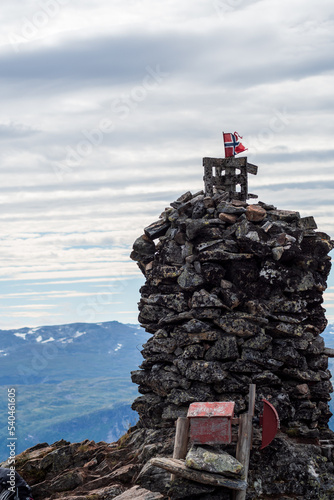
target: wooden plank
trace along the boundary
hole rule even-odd
[[[184,459],[186,455],[187,451],[189,432],[189,419],[186,417],[178,417],[176,425],[176,430],[174,447],[173,458],[178,459]]]
[[[239,436],[237,445],[236,456],[237,460],[243,464],[244,468],[244,478],[247,482],[248,473],[250,453],[252,438],[252,415],[248,414],[244,414],[240,416],[239,432]],[[246,500],[246,491],[240,491],[235,494],[235,500]]]
[[[250,384],[249,389],[249,400],[248,415],[254,416],[255,407],[256,389],[256,385],[254,384]],[[252,435],[251,440],[250,449],[252,449],[253,433],[253,426],[252,429]]]
[[[249,389],[249,400],[248,413],[241,415],[240,420],[238,438],[236,453],[236,459],[243,464],[244,468],[244,478],[247,482],[248,475],[250,452],[252,447],[253,431],[253,425],[252,421],[254,414],[255,408],[256,388],[256,384],[250,384]],[[246,500],[246,491],[239,492],[234,494],[234,500]]]
[[[176,425],[176,431],[174,444],[173,459],[184,459],[186,456],[188,444],[189,434],[189,419],[186,417],[178,417]],[[171,480],[175,480],[175,477],[172,473]]]
[[[173,473],[175,475],[180,476],[186,479],[205,484],[209,484],[209,485],[226,487],[235,490],[246,490],[247,486],[246,481],[242,480],[231,479],[219,474],[210,473],[188,468],[183,460],[172,459],[170,458],[155,457],[150,459],[147,465],[158,467]]]

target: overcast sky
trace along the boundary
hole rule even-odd
[[[259,195],[259,199],[285,209],[299,210],[302,216],[314,215],[320,229],[334,237],[333,200],[334,177],[333,114],[334,0],[163,0],[80,0],[13,0],[1,6],[0,69],[1,113],[0,117],[1,219],[0,283],[1,307],[0,329],[74,322],[96,322],[112,320],[135,323],[142,276],[129,255],[132,244],[148,224],[155,221],[166,206],[186,191],[196,192],[203,188],[202,157],[224,157],[221,132],[238,132],[242,135],[249,162],[259,165],[259,174],[250,178],[250,191]],[[331,277],[326,297],[327,318],[334,321],[334,281]]]

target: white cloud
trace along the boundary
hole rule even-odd
[[[333,66],[334,8],[331,0],[274,0],[270,2],[246,0],[176,1],[154,2],[150,0],[79,1],[52,0],[54,11],[44,18],[46,0],[21,2],[14,0],[1,9],[0,62],[0,89],[3,99],[0,126],[1,214],[0,281],[2,295],[13,301],[13,286],[20,285],[23,322],[29,294],[58,292],[53,284],[82,284],[65,297],[73,314],[61,311],[52,316],[35,316],[36,323],[73,318],[75,292],[90,295],[94,282],[128,280],[137,284],[141,273],[129,257],[132,243],[169,203],[188,190],[197,191],[203,188],[202,156],[223,157],[221,131],[236,130],[243,135],[249,160],[259,166],[259,176],[249,178],[250,191],[280,207],[298,210],[303,216],[314,215],[320,229],[334,236],[333,207],[332,138],[334,133],[332,88],[334,84]],[[124,311],[134,311],[136,291]],[[112,131],[101,131],[107,120],[113,124]],[[20,36],[22,43],[15,44],[9,34]]]

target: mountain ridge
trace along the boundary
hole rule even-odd
[[[131,410],[131,403],[138,394],[137,387],[131,382],[130,375],[131,370],[135,370],[142,361],[141,346],[151,336],[138,325],[127,325],[114,321],[99,323],[77,323],[5,330],[0,330],[0,359],[1,363],[0,388],[1,413],[0,418],[0,437],[2,443],[6,443],[7,389],[15,386],[17,397],[17,421],[18,453],[43,441],[53,442],[63,438],[74,443],[87,438],[106,441],[115,440],[137,421],[137,414]],[[0,444],[0,460],[6,458],[6,445]],[[91,421],[95,419],[99,424],[94,426]]]

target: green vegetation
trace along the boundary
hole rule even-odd
[[[79,442],[87,438],[92,440],[112,442],[117,440],[137,419],[137,414],[130,409],[132,402],[138,394],[137,387],[126,378],[105,378],[75,380],[67,380],[58,384],[43,384],[16,386],[17,407],[16,420],[17,454],[38,443],[46,441],[50,444],[62,438],[72,442]],[[2,407],[0,417],[0,460],[7,460],[7,411],[6,407],[7,391],[7,386],[0,386],[0,399]]]

